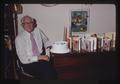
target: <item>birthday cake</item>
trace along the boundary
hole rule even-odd
[[[51,51],[53,53],[69,53],[70,51],[68,47],[68,43],[65,41],[56,41],[58,42],[54,42],[52,46]]]

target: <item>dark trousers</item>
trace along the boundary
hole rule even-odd
[[[41,61],[28,64],[23,64],[23,67],[24,71],[32,75],[37,79],[57,79],[57,74],[55,69],[54,68],[49,62],[41,60]]]

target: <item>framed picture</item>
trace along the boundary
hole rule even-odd
[[[75,10],[71,11],[71,32],[75,32],[77,33],[80,32],[78,33],[87,32],[88,31],[89,17],[89,10],[88,9],[86,10],[82,9],[84,10]]]

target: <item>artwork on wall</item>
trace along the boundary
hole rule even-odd
[[[89,17],[89,10],[88,9],[86,10],[75,10],[71,11],[71,32],[78,32],[82,33],[83,32],[87,32],[88,31]]]

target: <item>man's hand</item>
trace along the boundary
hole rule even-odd
[[[38,55],[38,60],[42,60],[49,61],[49,57],[46,55],[40,55],[39,57]]]

